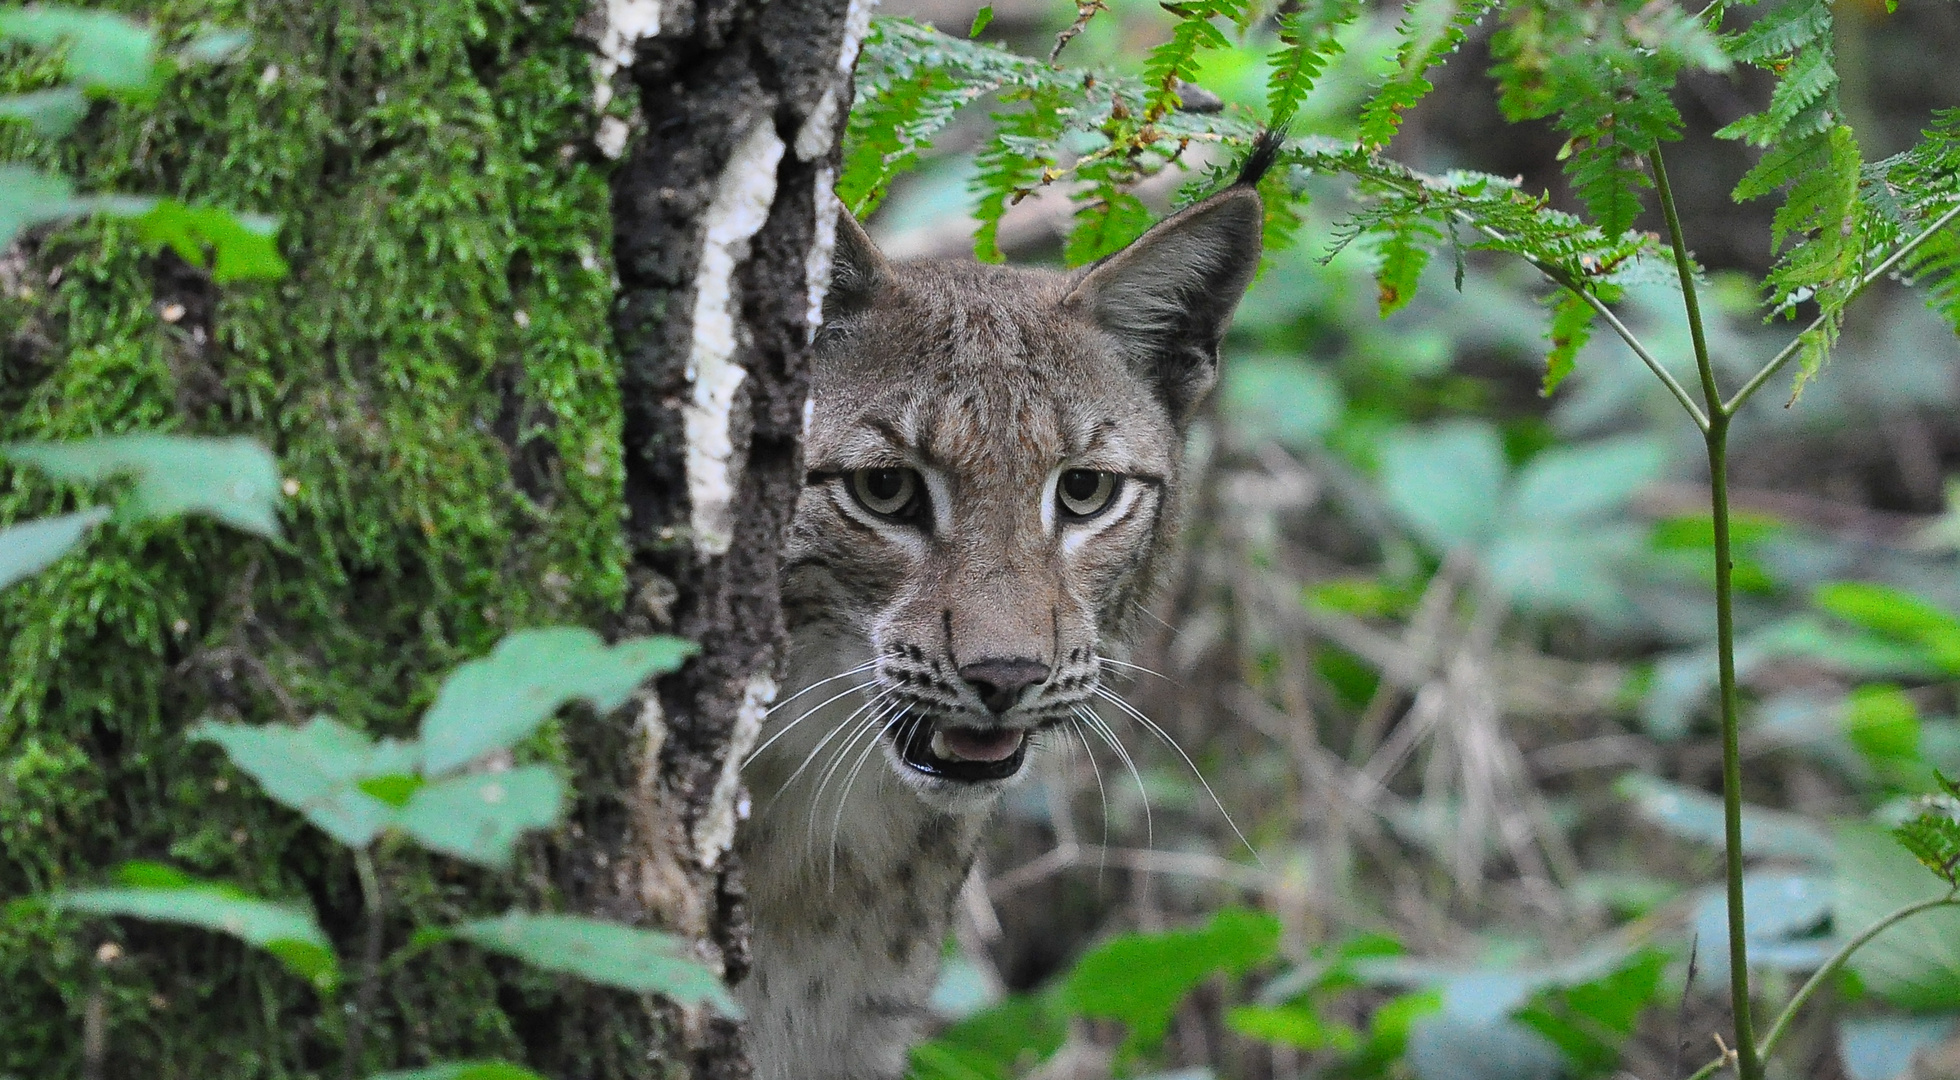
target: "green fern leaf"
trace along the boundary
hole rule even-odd
[[[1495,0],[1409,0],[1398,29],[1401,36],[1396,67],[1363,110],[1359,139],[1367,147],[1378,149],[1387,145],[1399,128],[1403,114],[1434,89],[1425,74],[1455,51]]]
[[[1274,56],[1268,82],[1268,127],[1283,130],[1292,120],[1330,61],[1342,51],[1336,32],[1359,17],[1364,8],[1362,0],[1326,0],[1315,8],[1305,8],[1281,15],[1278,35],[1282,46]]]
[[[1832,33],[1832,12],[1826,0],[1803,0],[1773,7],[1753,25],[1723,41],[1723,49],[1730,59],[1739,63],[1757,64],[1789,56],[1813,44],[1830,42]]]
[[[1547,298],[1552,310],[1552,319],[1547,331],[1551,346],[1546,355],[1546,370],[1541,387],[1540,395],[1548,398],[1575,368],[1577,355],[1590,338],[1595,310],[1582,296],[1567,289],[1561,289]]]
[[[1379,233],[1377,273],[1379,316],[1385,318],[1408,304],[1414,297],[1421,274],[1429,262],[1431,253],[1427,242],[1440,238],[1442,234],[1433,224],[1420,217],[1411,217],[1397,221]]]
[[[1815,43],[1796,55],[1772,93],[1768,107],[1762,112],[1745,117],[1717,131],[1716,137],[1740,140],[1755,146],[1771,146],[1801,117],[1809,112],[1811,119],[1807,127],[1818,130],[1829,125],[1836,110],[1835,93],[1838,83],[1833,51],[1827,43]]]

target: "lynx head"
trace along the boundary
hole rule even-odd
[[[784,578],[796,688],[855,669],[818,696],[858,687],[822,729],[867,750],[875,739],[892,769],[930,804],[950,811],[983,808],[1021,771],[1033,736],[1077,717],[1099,684],[1105,650],[1121,643],[1138,614],[1178,516],[1181,444],[1188,422],[1215,382],[1220,338],[1259,261],[1262,207],[1252,183],[1270,161],[1275,142],[1262,147],[1240,182],[1162,222],[1124,250],[1075,273],[990,266],[961,261],[888,262],[847,213],[840,217],[833,279],[816,348],[805,444],[807,483],[795,513]]]

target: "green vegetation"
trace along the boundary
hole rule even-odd
[[[1142,4],[1085,0],[1042,25],[988,5],[949,28],[881,17],[865,44],[839,195],[890,233],[968,207],[976,255],[1091,262],[1231,174],[1237,149],[1267,126],[1292,133],[1266,194],[1270,264],[1238,319],[1215,412],[1193,437],[1197,514],[1185,563],[1125,691],[1188,745],[1118,773],[1083,746],[1009,809],[940,992],[947,1025],[913,1057],[919,1080],[1075,1075],[1387,1078],[1842,1075],[1890,1080],[1960,1027],[1960,515],[1952,374],[1960,345],[1960,110],[1924,110],[1917,139],[1890,156],[1856,65],[1880,15],[1812,0],[1688,8],[1611,0]],[[581,5],[474,2],[281,10],[173,0],[128,18],[61,8],[0,8],[0,871],[0,1075],[76,1075],[109,1059],[176,1076],[381,1076],[523,1080],[544,1042],[563,1075],[659,1075],[627,1022],[539,1037],[589,983],[732,1014],[725,988],[674,937],[560,913],[550,848],[612,771],[580,756],[574,727],[688,655],[669,637],[601,643],[596,626],[624,597],[605,167],[581,149],[595,123]],[[1487,55],[1500,130],[1544,152],[1530,180],[1485,168],[1429,114],[1471,93],[1466,49]],[[1761,224],[1753,263],[1703,265],[1694,246],[1727,220]],[[1690,98],[1735,85],[1749,105],[1712,124]],[[1683,159],[1733,163],[1718,208]],[[1043,199],[1066,204],[1049,236],[1013,224]],[[1094,790],[1104,837],[1092,844],[1074,819]],[[1919,450],[1833,462],[1896,437]]]

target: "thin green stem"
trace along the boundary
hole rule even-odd
[[[1841,946],[1803,985],[1790,1000],[1765,1035],[1758,1049],[1759,1057],[1767,1059],[1796,1015],[1809,999],[1857,950],[1891,926],[1923,912],[1949,906],[1960,906],[1960,890],[1954,890],[1939,898],[1921,901],[1902,907],[1881,918]]]
[[[1524,256],[1529,263],[1550,281],[1576,294],[1591,306],[1674,396],[1692,418],[1698,429],[1705,433],[1708,428],[1708,418],[1686,389],[1658,360],[1631,329],[1623,323],[1609,305],[1560,267],[1536,258]],[[1502,232],[1477,222],[1466,212],[1458,210],[1456,216],[1499,242],[1508,242],[1509,238]]]
[[[1684,239],[1677,209],[1660,150],[1658,146],[1648,154],[1659,199],[1669,231],[1670,241],[1676,264],[1704,398],[1711,421],[1726,412],[1709,356],[1702,317],[1700,312],[1693,264]]]
[[[1709,354],[1688,251],[1662,157],[1657,148],[1649,154],[1658,197],[1667,223],[1709,420],[1704,434],[1709,462],[1717,605],[1717,641],[1722,738],[1727,910],[1730,942],[1731,989],[1737,1071],[1741,1080],[1762,1080],[1763,1072],[1753,1033],[1744,904],[1741,826],[1742,788],[1739,743],[1739,711],[1734,655],[1733,572],[1727,468],[1727,439],[1732,414],[1725,408]]]
[[[1885,930],[1917,914],[1943,907],[1960,906],[1960,888],[1938,898],[1915,902],[1887,914],[1845,943],[1813,974],[1784,1007],[1757,1049],[1758,1059],[1767,1059],[1796,1016],[1820,987],[1862,947]],[[1689,1076],[1686,1080],[1706,1080],[1734,1060],[1732,1053],[1714,1059]]]
[[[346,1080],[354,1080],[359,1075],[364,1055],[365,1027],[373,1012],[378,983],[385,913],[383,892],[370,850],[363,846],[353,851],[367,916],[361,979],[351,1013],[347,1018],[348,1025],[343,1073]]]
[[[1890,273],[1903,260],[1933,236],[1960,217],[1960,203],[1956,203],[1924,230],[1903,245],[1853,286],[1843,301],[1846,306],[1867,288]],[[1724,411],[1732,413],[1800,352],[1804,337],[1823,326],[1828,317],[1820,314],[1811,324],[1743,385],[1723,406]]]

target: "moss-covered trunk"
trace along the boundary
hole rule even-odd
[[[358,954],[360,892],[351,860],[182,733],[204,715],[267,723],[326,713],[378,734],[408,732],[443,671],[518,627],[568,621],[629,631],[674,628],[705,643],[704,655],[620,717],[572,716],[530,750],[562,764],[581,796],[568,826],[531,844],[515,872],[497,877],[405,850],[383,859],[393,948],[418,924],[523,906],[591,910],[690,933],[739,975],[743,945],[738,883],[722,852],[743,802],[729,766],[768,695],[781,641],[772,560],[796,488],[802,344],[826,246],[815,229],[855,48],[843,0],[344,0],[322,4],[171,0],[119,5],[175,36],[205,22],[253,31],[242,60],[173,77],[152,109],[98,104],[76,137],[47,145],[0,125],[0,159],[56,164],[89,190],[155,193],[278,215],[292,276],[277,284],[222,287],[173,256],[144,254],[115,222],[88,222],[34,235],[0,259],[0,442],[146,430],[257,435],[277,452],[286,478],[288,541],[270,544],[198,520],[105,528],[81,554],[0,595],[0,898],[99,881],[117,861],[142,857],[315,906],[344,954]],[[83,921],[20,910],[0,914],[0,1075],[195,1078],[340,1075],[346,1011],[235,941],[130,922]],[[742,1074],[732,1028],[443,945],[386,971],[367,1039],[366,1072],[445,1059],[503,1057],[561,1078]],[[0,523],[73,504],[77,495],[20,472],[0,470]],[[0,53],[0,92],[37,85],[23,57]]]

